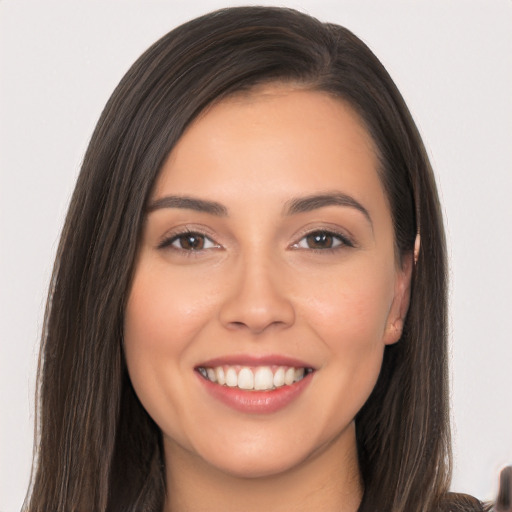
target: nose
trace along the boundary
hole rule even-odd
[[[220,311],[220,321],[227,328],[231,330],[245,330],[253,335],[260,334],[270,329],[291,327],[295,320],[295,310],[290,297],[290,287],[277,265],[272,266],[269,258],[256,262],[253,257],[251,261],[241,262],[232,268],[229,284],[226,288],[226,297],[222,304]]]

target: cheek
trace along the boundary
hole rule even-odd
[[[377,381],[380,372],[385,346],[383,340],[391,299],[388,281],[380,276],[368,274],[353,279],[348,277],[341,282],[334,283],[323,293],[318,293],[309,310],[310,323],[319,339],[321,339],[327,354],[324,373],[331,397],[323,397],[325,411],[330,411],[327,422],[335,428],[352,421],[369,397]]]
[[[362,272],[349,272],[331,276],[330,280],[316,281],[321,285],[312,289],[307,300],[302,304],[310,323],[326,343],[335,347],[340,346],[357,351],[376,346],[382,344],[385,329],[387,325],[388,317],[393,298],[393,287],[392,270],[388,273],[374,272],[369,268]]]
[[[355,415],[362,406],[371,392],[379,375],[385,346],[384,337],[393,296],[393,266],[389,272],[373,272],[369,266],[362,272],[341,273],[328,284],[324,281],[324,286],[313,289],[309,299],[304,306],[304,316],[307,317],[309,326],[314,330],[317,338],[321,340],[327,354],[325,369],[330,381],[332,392],[340,397],[347,408],[343,413],[340,409],[337,414]]]
[[[168,389],[179,389],[184,386],[182,376],[188,369],[188,348],[194,341],[197,334],[211,317],[211,293],[204,293],[203,280],[190,279],[186,272],[170,272],[167,266],[154,264],[150,261],[142,261],[137,269],[125,312],[124,327],[124,349],[129,375],[135,390],[145,408],[158,424],[165,419],[159,417],[162,410],[167,410],[170,404],[177,410],[180,406],[169,393]]]
[[[186,273],[176,273],[160,269],[158,265],[153,267],[141,265],[137,271],[130,294],[125,314],[124,336],[127,351],[136,350],[142,354],[146,351],[169,351],[178,352],[186,347],[194,335],[208,318],[208,313],[212,307],[211,301],[212,293],[205,293],[203,280],[189,279]]]

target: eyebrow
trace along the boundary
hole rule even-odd
[[[283,215],[288,216],[311,211],[321,208],[331,206],[340,206],[353,208],[361,212],[366,218],[373,229],[373,223],[370,215],[368,211],[362,204],[352,197],[341,192],[331,192],[290,199],[285,204],[283,210]],[[228,215],[228,209],[223,205],[217,202],[208,200],[200,199],[188,196],[166,196],[152,202],[148,207],[146,211],[150,213],[160,209],[169,208],[188,209],[213,215],[223,217]]]
[[[312,211],[321,208],[331,206],[341,206],[354,208],[363,214],[373,228],[373,223],[370,215],[367,209],[362,204],[352,197],[346,194],[339,192],[327,192],[329,193],[318,194],[289,200],[285,204],[284,211],[284,215],[292,215]]]
[[[217,202],[195,198],[187,196],[166,196],[152,202],[148,207],[146,211],[150,213],[163,208],[174,208],[187,209],[210,214],[217,216],[227,216],[228,212],[226,207]]]

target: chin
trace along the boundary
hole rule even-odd
[[[202,454],[199,450],[198,454],[207,465],[229,476],[244,479],[263,479],[292,473],[329,456],[332,447],[336,451],[336,444],[345,447],[348,440],[352,441],[352,432],[353,422],[339,434],[320,436],[312,436],[309,440],[303,436],[292,439],[288,432],[284,439],[280,436],[273,438],[269,436],[262,436],[251,440],[247,439],[221,443],[223,450],[206,449]]]
[[[220,471],[232,477],[243,479],[262,479],[284,474],[291,471],[300,465],[303,459],[296,457],[288,457],[284,458],[278,456],[258,455],[246,457],[234,457],[233,460],[211,461],[210,464],[214,466]]]

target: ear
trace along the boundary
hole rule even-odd
[[[385,345],[393,344],[399,341],[402,334],[405,318],[409,307],[410,299],[411,283],[412,271],[416,257],[411,251],[402,256],[402,264],[400,269],[397,269],[395,280],[394,295],[388,316],[383,340]]]

